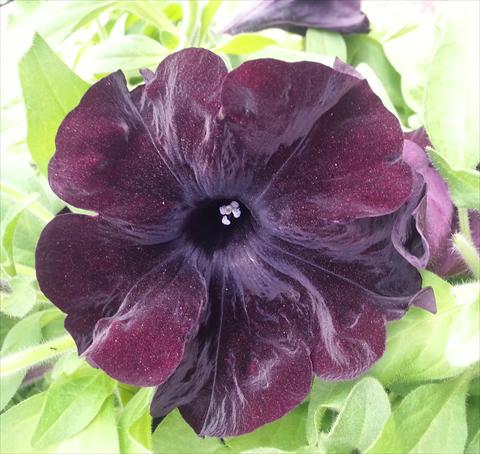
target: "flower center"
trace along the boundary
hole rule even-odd
[[[243,241],[253,229],[253,220],[250,212],[246,206],[241,202],[233,199],[217,199],[200,202],[187,218],[185,225],[185,233],[188,240],[192,242],[196,246],[203,249],[207,252],[211,252],[226,247],[230,243],[237,243]]]

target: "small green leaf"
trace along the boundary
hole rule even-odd
[[[144,68],[148,68],[155,69],[168,52],[159,42],[146,36],[140,35],[132,34],[116,38],[108,39],[88,49],[84,54],[79,63],[79,68],[84,68],[84,72],[92,68],[95,74],[101,75],[113,72],[120,69],[128,73],[132,73],[137,74],[139,69]]]
[[[321,425],[321,421],[326,409],[332,409],[340,411],[350,391],[356,383],[351,381],[345,382],[328,382],[315,379],[313,384],[308,403],[308,408],[306,428],[306,434],[308,443],[311,447],[317,444]]]
[[[361,63],[355,68],[367,81],[370,87],[375,94],[379,97],[386,108],[395,115],[399,118],[399,115],[385,89],[382,83],[375,72],[367,63]]]
[[[152,419],[149,413],[149,408],[155,389],[153,388],[141,388],[134,396],[125,407],[120,415],[119,424],[119,437],[121,450],[122,454],[132,453],[137,454],[151,453],[151,425]]]
[[[459,208],[466,208],[480,210],[480,172],[473,169],[454,169],[446,158],[436,150],[429,148],[428,153],[435,167],[446,181],[448,185],[450,194],[455,205]]]
[[[355,385],[351,391],[328,436],[323,440],[321,440],[321,445],[325,447],[328,452],[349,452],[356,450],[363,452],[369,448],[379,436],[385,423],[390,415],[390,403],[387,395],[381,384],[373,378],[369,377],[363,379]]]
[[[51,380],[56,381],[63,374],[67,375],[71,375],[75,373],[79,368],[84,367],[90,367],[86,361],[77,355],[79,354],[75,351],[73,352],[67,353],[60,357],[54,366],[50,374]]]
[[[58,444],[52,445],[40,450],[32,448],[31,441],[43,407],[46,399],[46,391],[27,399],[10,409],[0,417],[0,452],[7,453],[38,454],[42,453],[57,454],[73,453],[92,454],[115,454],[120,453],[116,427],[115,410],[112,397],[106,400],[98,414],[87,427],[76,435]]]
[[[15,276],[6,283],[9,287],[9,291],[5,292],[0,292],[0,310],[6,314],[15,317],[24,317],[32,308],[36,301],[36,292],[32,285],[34,283],[34,279],[26,277]]]
[[[45,399],[46,393],[44,392],[33,396],[23,401],[10,409],[0,416],[0,452],[5,453],[18,453],[27,454],[32,452],[30,441],[39,418]]]
[[[57,445],[47,448],[44,452],[59,454],[71,453],[88,454],[126,454],[126,451],[120,450],[117,429],[117,424],[113,396],[106,400],[98,413],[85,429],[74,436],[65,440]]]
[[[281,418],[273,422],[261,427],[253,432],[233,438],[226,439],[226,444],[235,452],[251,452],[259,447],[263,447],[271,452],[290,452],[295,451],[306,444],[306,440],[305,425],[307,413],[307,405],[303,404]]]
[[[398,5],[395,16],[391,13],[387,20],[383,19],[385,27],[385,33],[378,37],[379,41],[383,44],[383,48],[386,56],[396,70],[401,76],[401,88],[403,96],[408,106],[419,115],[421,124],[423,125],[423,115],[425,91],[429,74],[431,63],[437,44],[435,33],[435,16],[427,13],[423,15],[412,14],[413,9],[409,10]],[[397,24],[393,23],[398,18]],[[415,48],[415,52],[410,51]],[[393,5],[392,10],[396,7]]]
[[[32,346],[36,345],[40,342],[42,337],[41,328],[60,314],[57,310],[45,310],[47,311],[37,312],[26,317],[12,327],[6,336],[0,351],[0,356],[4,359],[6,355],[15,353]],[[0,379],[0,411],[6,406],[18,389],[27,371],[22,371]]]
[[[292,62],[311,61],[323,64],[332,68],[333,66],[335,58],[331,56],[327,56],[314,53],[280,47],[277,45],[272,45],[252,54],[246,55],[239,55],[231,56],[230,59],[235,67],[242,63],[251,59],[268,58],[272,58],[288,62]]]
[[[38,194],[32,194],[26,197],[18,203],[6,204],[8,206],[3,208],[5,214],[2,213],[0,225],[0,237],[1,243],[0,247],[1,251],[1,261],[2,263],[11,275],[16,273],[14,261],[14,254],[13,250],[14,246],[14,236],[19,218],[26,209],[38,199]],[[5,185],[0,182],[0,194],[4,195],[5,189]]]
[[[248,54],[259,51],[264,48],[271,45],[276,44],[276,41],[270,38],[261,35],[253,34],[242,34],[233,37],[226,43],[220,47],[216,48],[214,51],[218,53],[233,54],[239,55]]]
[[[468,433],[466,454],[478,454],[480,450],[480,395],[472,393],[477,392],[480,386],[480,381],[477,377],[476,382],[476,388],[474,385],[475,381],[470,385],[469,394],[467,400],[467,419]]]
[[[430,384],[419,387],[407,395],[395,409],[386,424],[382,435],[368,452],[369,454],[406,453],[430,453],[447,454],[463,452],[467,436],[465,401],[468,384],[468,380],[463,376],[456,379],[437,384]]]
[[[434,274],[427,271],[422,271],[424,287],[430,286],[434,289],[437,307],[437,314],[432,314],[422,309],[411,307],[402,320],[391,323],[388,327],[387,345],[385,354],[369,372],[387,386],[400,383],[415,383],[427,380],[442,379],[455,376],[462,372],[466,367],[466,363],[451,362],[452,358],[448,352],[450,342],[467,350],[471,341],[469,336],[462,339],[467,343],[459,344],[460,338],[455,330],[459,329],[456,320],[463,320],[464,325],[461,330],[466,333],[474,333],[478,328],[477,317],[463,317],[462,313],[476,310],[474,305],[470,304],[464,305],[462,301],[457,300],[453,286]],[[430,341],[435,338],[435,342]]]
[[[75,377],[62,377],[50,386],[41,415],[32,440],[33,447],[44,448],[50,445],[56,444],[80,432],[95,418],[107,397],[113,392],[114,382],[104,374],[91,369],[86,375],[82,374]]]
[[[348,63],[355,67],[362,63],[367,64],[376,74],[382,83],[393,105],[404,121],[405,121],[412,112],[405,103],[401,89],[401,77],[386,57],[382,45],[378,41],[371,37],[366,35],[353,35],[344,37],[347,47]]]
[[[186,422],[182,418],[178,410],[174,410],[164,419],[156,429],[152,437],[153,446],[155,454],[204,454],[213,453],[220,449],[224,446],[219,439],[206,437],[201,439]]]
[[[163,5],[158,2],[151,1],[123,0],[116,2],[116,8],[127,11],[149,22],[157,27],[162,31],[166,31],[170,33],[174,36],[178,36],[178,30],[162,10]]]
[[[202,45],[207,35],[209,26],[213,19],[218,9],[222,4],[223,0],[209,0],[207,5],[205,7],[202,12],[201,21],[201,28],[200,32],[199,41],[200,45]]]
[[[447,340],[445,355],[451,365],[459,367],[467,367],[480,360],[480,328],[478,322],[480,319],[480,303],[479,284],[475,282],[454,286],[452,290],[458,311],[450,326],[450,331]]]
[[[480,122],[479,109],[479,87],[480,83],[478,58],[480,54],[479,45],[480,41],[478,24],[479,2],[467,2],[460,8],[454,5],[449,5],[445,28],[432,62],[425,100],[425,124],[429,137],[437,152],[453,169],[474,169],[480,161],[479,126]],[[478,195],[478,184],[476,190]]]
[[[332,56],[340,58],[344,63],[347,59],[347,48],[344,39],[340,33],[325,30],[315,29],[308,29],[306,33],[305,42],[305,49],[307,52],[318,53],[324,55]]]
[[[475,435],[467,446],[465,450],[465,454],[478,454],[480,451],[480,429]]]
[[[28,145],[33,158],[42,173],[46,175],[48,162],[53,154],[55,148],[54,141],[57,130],[61,122],[69,111],[77,105],[82,95],[88,89],[88,84],[81,79],[62,62],[50,48],[40,35],[35,34],[32,45],[19,64],[19,73],[27,114],[28,133],[27,138]]]

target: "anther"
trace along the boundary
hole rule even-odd
[[[226,225],[230,225],[231,224],[230,215],[233,215],[234,218],[237,219],[241,216],[240,204],[236,201],[232,201],[227,205],[223,205],[219,207],[220,214],[222,215],[222,224]]]

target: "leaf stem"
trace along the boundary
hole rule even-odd
[[[40,220],[46,223],[50,222],[54,216],[48,210],[38,203],[33,201],[28,205],[27,209],[33,214]],[[22,192],[2,182],[0,185],[0,191],[17,202],[22,203],[26,201],[29,196]]]
[[[23,370],[28,369],[41,363],[52,359],[61,354],[75,349],[75,343],[73,339],[70,335],[64,335],[48,341],[40,345],[28,348],[22,351],[11,354],[3,357],[0,362],[0,378]]]
[[[460,233],[456,233],[453,237],[453,243],[456,249],[471,271],[475,277],[475,278],[480,280],[480,257],[476,249],[474,244],[468,240],[464,234]]]
[[[468,209],[464,208],[458,208],[458,215],[460,231],[468,241],[472,244],[473,244],[473,238],[471,232],[469,218]]]

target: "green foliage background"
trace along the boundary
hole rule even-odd
[[[175,409],[152,434],[148,408],[154,389],[139,389],[118,383],[77,357],[72,339],[63,328],[64,315],[49,302],[39,290],[34,270],[34,250],[41,229],[65,205],[51,191],[46,180],[47,163],[54,151],[54,139],[58,125],[92,83],[114,70],[123,69],[132,87],[140,83],[139,68],[154,69],[167,54],[188,46],[205,46],[222,56],[231,68],[252,58],[271,57],[291,61],[310,60],[330,64],[336,56],[356,67],[407,130],[425,124],[433,145],[431,159],[448,183],[462,220],[466,209],[480,209],[479,139],[478,2],[440,2],[423,9],[422,2],[387,2],[367,1],[362,5],[373,25],[370,35],[343,35],[319,30],[309,30],[304,38],[277,30],[231,37],[218,32],[245,2],[212,0],[208,1],[85,0],[57,1],[22,0],[1,7],[1,263],[1,292],[0,437],[2,453],[257,453],[480,453],[480,335],[479,258],[469,239],[468,221],[454,240],[473,272],[450,283],[424,270],[424,285],[434,287],[438,308],[436,316],[413,307],[403,320],[390,324],[386,354],[365,376],[350,382],[315,382],[308,400],[283,418],[244,436],[223,440],[198,438]]]

